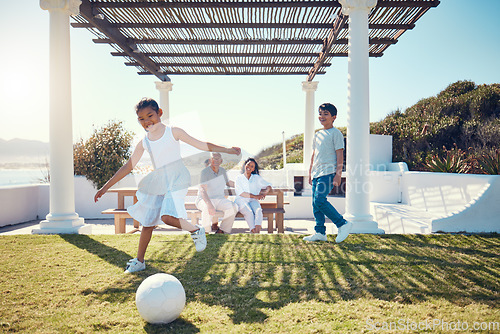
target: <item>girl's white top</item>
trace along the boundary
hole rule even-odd
[[[244,174],[240,174],[236,179],[235,184],[235,190],[237,197],[237,199],[242,200],[249,201],[253,199],[239,196],[245,192],[250,193],[254,195],[258,195],[262,189],[266,188],[267,186],[271,186],[271,184],[265,180],[258,174],[252,174],[248,180]]]
[[[160,139],[153,141],[146,138],[142,142],[144,149],[150,153],[155,163],[155,170],[146,175],[138,184],[138,190],[136,193],[138,201],[127,209],[130,215],[144,226],[154,226],[162,223],[161,217],[165,215],[180,218],[187,219],[187,214],[184,203],[187,190],[190,185],[190,175],[181,158],[180,151],[180,143],[173,136],[171,128],[167,126],[163,135]],[[145,141],[148,141],[152,152],[149,152],[148,147]]]
[[[163,166],[182,160],[180,150],[180,143],[173,136],[172,130],[170,126],[166,126],[163,136],[159,139],[154,141],[148,139],[146,135],[142,142],[144,150],[148,151],[151,156],[152,154],[155,164],[155,170]],[[148,147],[145,141],[149,142],[152,152],[149,152]]]

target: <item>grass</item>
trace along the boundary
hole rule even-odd
[[[498,331],[500,316],[498,304],[500,236],[493,235],[352,235],[343,244],[335,244],[331,235],[328,243],[307,244],[297,235],[209,235],[207,250],[197,254],[188,235],[154,235],[146,257],[148,267],[145,271],[130,275],[123,275],[124,264],[135,255],[139,235],[65,235],[43,236],[20,235],[0,237],[0,333],[26,332],[33,333],[166,333],[247,333],[251,332],[278,333],[360,333],[375,329],[388,333],[415,332],[411,327],[423,323],[435,326],[428,332],[449,332],[454,326],[467,324],[471,333],[475,321]],[[186,306],[179,319],[168,325],[150,325],[141,319],[135,307],[135,291],[144,278],[159,272],[171,273],[181,281],[186,291]]]

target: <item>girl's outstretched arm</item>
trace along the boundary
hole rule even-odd
[[[182,129],[177,127],[173,127],[172,130],[173,135],[176,140],[180,140],[196,148],[204,151],[217,152],[238,155],[241,153],[241,149],[238,147],[234,147],[228,148],[210,143],[211,142],[204,142],[197,139],[193,137],[188,134]]]
[[[103,195],[115,184],[131,172],[138,162],[142,156],[144,149],[141,141],[137,145],[129,160],[110,178],[102,188],[98,190],[94,197],[94,201],[97,202],[99,198]]]

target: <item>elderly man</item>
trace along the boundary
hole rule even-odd
[[[226,170],[220,166],[223,160],[221,154],[216,152],[212,152],[208,167],[204,168],[201,173],[200,181],[200,185],[196,202],[196,206],[202,213],[202,224],[207,230],[211,222],[212,224],[212,231],[219,233],[231,233],[232,228],[238,209],[236,205],[225,197],[224,190],[226,186],[234,187],[234,182],[228,180]],[[212,223],[212,219],[217,211],[222,211],[224,214],[219,228],[216,220]]]

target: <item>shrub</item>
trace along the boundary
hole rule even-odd
[[[437,154],[433,155],[426,161],[426,165],[429,170],[433,172],[456,173],[467,173],[471,170],[473,162],[467,153],[455,147],[453,149],[449,150],[443,147],[444,155]]]
[[[83,175],[94,184],[95,188],[101,188],[123,165],[130,158],[130,148],[134,133],[124,130],[121,121],[109,121],[106,125],[99,129],[94,129],[94,132],[86,142],[82,139],[74,145],[74,167],[75,175]]]
[[[431,162],[433,157],[443,159],[448,153],[441,148],[451,149],[455,146],[465,152],[470,152],[471,158],[469,162],[473,161],[472,156],[478,156],[486,150],[497,147],[500,142],[500,85],[496,84],[476,86],[474,82],[468,81],[459,81],[451,84],[444,90],[435,96],[422,99],[404,111],[396,110],[379,122],[370,125],[371,133],[393,135],[393,161],[406,161],[410,170],[429,170],[427,162]],[[471,168],[468,172],[481,172],[478,166],[477,168]]]
[[[441,92],[439,93],[437,97],[440,98],[444,98],[457,97],[459,96],[467,93],[474,90],[476,87],[475,83],[471,81],[458,81],[456,82],[451,84]]]
[[[495,175],[500,175],[500,150],[496,149],[498,150],[493,151],[493,150],[487,153],[483,154],[477,159],[478,161],[479,166],[481,170],[484,174]]]
[[[496,117],[500,116],[500,87],[496,85],[480,85],[474,92],[470,97],[470,113],[475,116],[481,119],[486,119],[492,117]]]

